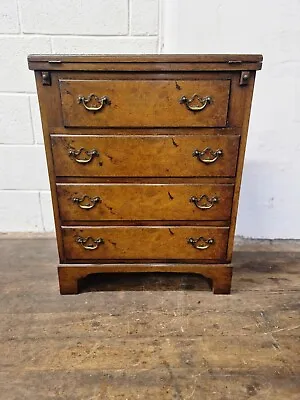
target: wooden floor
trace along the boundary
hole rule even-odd
[[[0,306],[0,400],[28,400],[59,399],[82,400],[108,399],[237,400],[251,399],[260,400],[300,400],[300,254],[294,244],[255,242],[240,246],[234,257],[233,293],[228,296],[216,296],[209,291],[207,282],[196,276],[174,275],[136,275],[101,276],[83,283],[83,293],[76,296],[60,296],[57,287],[55,243],[53,239],[13,239],[4,237],[0,242],[1,283]]]

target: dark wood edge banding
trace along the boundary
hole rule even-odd
[[[126,70],[130,71],[141,70],[189,70],[193,71],[202,70],[256,70],[261,69],[262,63],[262,55],[232,55],[228,54],[218,55],[156,55],[143,55],[143,57],[136,55],[48,55],[44,55],[29,55],[28,58],[29,69],[34,70],[75,70],[79,71],[88,70]]]
[[[261,54],[175,54],[164,54],[160,55],[146,54],[142,55],[134,54],[95,55],[91,54],[82,55],[66,54],[47,54],[43,55],[35,54],[28,55],[28,61],[51,61],[72,62],[76,61],[81,62],[91,62],[95,63],[108,62],[112,62],[116,63],[123,62],[136,62],[140,63],[151,62],[204,62],[208,63],[215,62],[227,62],[231,63],[240,62],[262,62],[263,58]]]

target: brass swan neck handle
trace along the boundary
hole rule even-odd
[[[200,97],[196,92],[189,100],[186,96],[182,96],[179,101],[180,104],[184,104],[189,111],[192,111],[197,112],[201,111],[208,105],[212,103],[212,99],[210,96]]]
[[[90,94],[90,95],[86,97],[82,96],[83,95],[78,96],[78,104],[82,104],[87,111],[97,112],[104,108],[105,105],[110,105],[111,103],[110,99],[106,96],[99,97],[93,93]],[[93,105],[88,105],[90,103]]]

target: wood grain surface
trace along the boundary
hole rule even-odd
[[[104,136],[52,135],[52,150],[56,176],[87,176],[150,177],[186,177],[213,176],[228,177],[235,176],[239,145],[239,136],[235,135],[199,136],[182,135],[172,136]],[[222,154],[215,162],[208,164],[201,162],[192,154],[196,150],[202,151],[208,147],[215,151],[222,150]],[[78,162],[69,156],[69,151],[83,149],[81,154],[76,158],[81,159],[90,158],[85,154],[85,150],[96,150],[100,156],[94,156],[90,162],[83,164]],[[214,158],[206,154],[204,159]]]
[[[139,262],[146,259],[155,260],[199,260],[222,260],[224,261],[227,249],[228,227],[180,227],[176,226],[164,227],[139,227],[133,226],[127,227],[109,226],[107,227],[81,227],[75,228],[67,227],[63,228],[63,240],[66,259],[73,260],[79,259],[84,260],[105,260],[110,261],[119,259],[122,260],[134,259]],[[93,250],[87,250],[80,244],[76,242],[78,237],[86,238],[90,237],[95,240],[101,237],[105,242],[99,245],[97,249]],[[191,237],[197,240],[200,236],[206,239],[213,239],[215,242],[203,250],[196,249],[187,241]],[[206,245],[201,242],[199,245]]]
[[[150,62],[156,63],[174,63],[181,62],[196,63],[200,62],[207,63],[228,63],[232,68],[234,63],[229,61],[235,60],[239,63],[247,62],[250,63],[257,63],[262,61],[262,55],[258,54],[159,54],[161,55],[153,54],[146,54],[142,55],[134,54],[101,54],[103,55],[95,54],[86,55],[74,54],[66,54],[62,55],[58,54],[48,54],[44,55],[38,54],[32,54],[28,56],[28,62],[34,62],[51,61],[55,67],[55,61],[59,60],[63,63],[72,63],[76,62],[85,63],[103,63],[110,62],[118,64],[124,62],[128,63],[137,62],[142,64]]]
[[[231,206],[234,184],[147,184],[125,184],[57,184],[57,189],[61,221],[94,221],[117,220],[189,220],[230,220]],[[199,200],[193,202],[193,198]],[[87,206],[93,208],[82,208]]]
[[[259,70],[262,66],[262,55],[250,54],[182,54],[138,55],[57,55],[50,54],[46,55],[30,55],[28,58],[29,68],[34,70],[67,71],[73,70],[78,71],[159,71],[216,71],[220,72],[225,71],[254,70]]]
[[[60,88],[64,126],[69,127],[116,127],[171,126],[180,127],[221,127],[226,126],[230,84],[230,80],[189,80],[185,81],[155,80],[122,80],[63,80],[59,82]],[[104,105],[100,111],[89,111],[77,100],[82,96],[87,99],[92,93],[100,98],[104,96],[108,97],[111,103],[110,105]],[[211,101],[200,111],[190,111],[184,104],[180,104],[181,97],[185,96],[189,99],[195,94],[204,97],[210,97]],[[86,105],[100,105],[94,100]],[[202,105],[198,100],[191,105]]]

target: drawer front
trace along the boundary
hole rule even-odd
[[[63,136],[52,136],[52,147],[56,176],[101,177],[195,177],[203,176],[230,177],[235,176],[239,144],[239,135],[208,135],[196,136],[188,135],[147,137],[143,136],[79,136],[65,135]]]
[[[194,184],[91,184],[57,184],[57,190],[61,220],[68,221],[135,220],[229,220],[231,212],[231,207],[234,185],[230,184],[214,184],[208,185]]]
[[[65,254],[68,260],[171,260],[225,260],[226,254],[229,228],[224,227],[124,227],[114,226],[116,227],[74,228],[63,228],[63,239]]]
[[[160,126],[167,127],[226,127],[230,87],[230,80],[111,80],[60,80],[61,101],[64,126],[69,127],[156,127]]]

